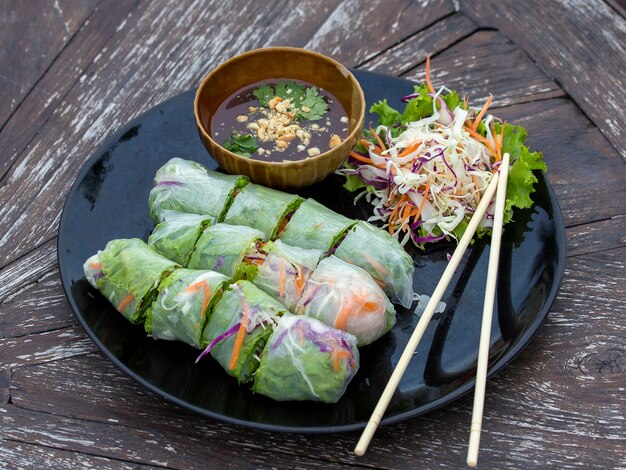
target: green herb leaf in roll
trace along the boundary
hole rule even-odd
[[[156,225],[148,240],[148,244],[161,254],[166,257],[186,267],[192,251],[203,229],[213,223],[215,219],[208,215],[192,214],[173,211],[163,211],[162,214],[164,221]]]
[[[257,266],[243,263],[244,258],[248,254],[256,251],[264,236],[261,231],[248,227],[223,224],[216,224],[205,229],[198,240],[192,253],[187,267],[193,269],[201,269],[217,271],[229,277],[235,277],[252,276]],[[251,272],[241,272],[246,270]]]
[[[329,209],[312,199],[306,199],[296,211],[287,224],[283,232],[279,235],[280,239],[288,245],[311,249],[316,249],[324,251],[331,250],[342,237],[348,229],[357,222],[352,220]]]
[[[223,221],[228,224],[235,225],[244,225],[263,231],[266,240],[273,239],[283,219],[295,211],[303,200],[298,196],[275,190],[258,185],[250,183],[238,192]]]
[[[182,268],[176,270],[162,282],[159,288],[159,294],[152,307],[147,314],[145,325],[146,332],[158,339],[171,340],[179,340],[197,348],[201,348],[201,336],[212,304],[219,296],[223,287],[228,281],[227,277],[216,272],[196,270]]]
[[[166,210],[210,215],[219,222],[227,210],[236,192],[246,185],[248,181],[247,177],[226,175],[220,173],[209,171],[201,164],[191,161],[178,158],[172,158],[157,171],[154,181],[154,186],[150,193],[149,202],[151,216],[156,223],[162,222],[162,213]]]
[[[390,330],[396,322],[395,309],[383,291],[367,272],[334,256],[331,256],[322,260],[305,286],[305,290],[296,307],[296,313],[315,318],[330,326],[343,330],[356,336],[359,346],[367,345],[379,338]]]
[[[162,280],[178,267],[178,264],[160,255],[143,241],[139,239],[117,239],[109,242],[103,251],[89,258],[83,266],[87,280],[97,289],[132,323],[138,323],[143,321],[144,316],[158,293],[157,289]]]
[[[311,400],[332,403],[336,403],[346,390],[348,384],[357,372],[359,365],[359,354],[356,343],[356,338],[350,334],[328,326],[314,319],[308,317],[285,314],[280,319],[263,352],[260,365],[254,376],[254,391],[278,401],[297,400]]]
[[[259,357],[274,326],[280,316],[286,312],[286,308],[281,304],[247,281],[242,280],[231,285],[216,304],[208,324],[203,333],[203,342],[207,347],[199,359],[208,352],[221,364],[228,374],[236,378],[241,383],[246,382],[256,370],[260,361]]]
[[[385,231],[381,230],[366,222],[360,220],[354,227],[349,230],[346,236],[335,251],[334,255],[343,260],[360,267],[367,271],[382,288],[392,301],[401,303],[405,307],[409,308],[413,301],[413,287],[412,289],[414,267],[412,259],[397,240],[392,237]]]
[[[322,254],[321,250],[308,249],[290,246],[279,240],[265,244],[264,251],[268,254],[259,266],[253,282],[258,287],[282,303],[290,310],[294,310],[298,301],[303,294],[305,285],[315,269]]]

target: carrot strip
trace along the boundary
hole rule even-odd
[[[472,137],[473,137],[480,142],[484,144],[491,153],[495,156],[496,156],[496,152],[489,141],[484,137],[472,129],[471,127],[465,126],[465,128]],[[494,142],[495,140],[495,135],[494,137]]]
[[[479,124],[491,103],[492,103],[493,99],[493,95],[490,95],[483,107],[479,113],[476,117],[472,125],[473,130],[476,130]]]
[[[378,134],[372,129],[371,124],[369,127],[369,131],[373,134],[380,146],[381,151],[384,150],[386,150],[386,148],[382,140]]]
[[[496,141],[496,161],[501,161],[502,157],[502,149],[504,134],[506,124],[506,120],[504,123],[503,121],[501,128],[501,132],[498,136],[494,136],[494,140]]]
[[[102,267],[102,263],[93,262],[89,264],[90,267],[95,270],[100,270]]]
[[[430,79],[430,54],[428,54],[426,60],[425,72],[425,76],[426,84],[430,92],[434,93],[435,91]]]
[[[396,157],[399,158],[404,157],[408,155],[414,151],[421,145],[421,141],[416,141],[416,142],[408,147],[407,147]]]
[[[237,364],[240,355],[243,342],[246,333],[249,320],[249,311],[247,303],[243,297],[242,299],[242,317],[239,329],[236,338],[234,346],[229,365],[229,370],[234,370]]]
[[[304,275],[302,267],[298,265],[297,268],[296,266],[297,271],[295,279],[295,285],[298,296],[299,298],[304,288]]]
[[[400,199],[398,202],[398,204],[396,206],[389,215],[390,220],[394,215],[400,208],[403,202],[407,201],[409,198],[410,197],[406,194],[404,194]]]
[[[333,362],[333,367],[335,372],[339,372],[340,368],[340,359],[345,357],[346,358],[350,358],[351,354],[350,352],[343,349],[335,348],[334,348],[331,353],[331,357]]]
[[[404,208],[402,212],[402,218],[401,216],[402,222],[401,227],[403,227],[405,226],[410,215],[411,208],[412,208],[411,204],[409,204],[407,203]]]
[[[281,299],[284,297],[285,291],[285,264],[283,260],[281,260],[279,268],[279,296]]]
[[[335,320],[335,328],[345,330],[347,323],[348,318],[354,311],[354,306],[350,299],[345,296],[345,302],[342,306]]]
[[[381,155],[382,149],[380,148],[376,145],[374,145],[370,142],[364,139],[360,139],[360,143],[368,149],[372,146],[374,147],[373,150],[374,153],[378,155]]]
[[[361,253],[364,258],[372,265],[381,276],[387,276],[389,273],[387,269],[383,266],[375,259],[368,253],[366,251],[362,251]]]
[[[117,310],[121,312],[123,310],[130,304],[133,302],[134,298],[135,298],[133,294],[129,294],[125,297],[124,297],[117,307]]]
[[[374,163],[370,158],[362,156],[354,152],[350,152],[350,156],[355,159],[365,163],[369,164],[378,168],[384,169],[386,167],[385,166],[378,164]]]
[[[203,317],[205,314],[208,307],[211,296],[211,290],[209,285],[207,281],[206,281],[202,284],[204,284],[204,295],[202,308],[202,312],[201,316]]]
[[[480,202],[479,185],[476,176],[472,174],[471,176],[474,184],[477,190],[477,191],[475,194],[476,203],[478,204]]]
[[[211,294],[211,290],[210,286],[206,280],[202,280],[192,284],[185,289],[188,292],[194,293],[199,290],[203,290],[203,302],[201,315],[204,316],[210,300]]]
[[[429,180],[426,185],[424,192],[422,201],[415,216],[415,219],[418,219],[421,214],[422,211],[425,206],[426,201],[430,190],[430,180]]]

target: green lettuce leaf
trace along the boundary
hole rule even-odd
[[[388,100],[384,99],[378,102],[371,106],[369,112],[375,114],[379,115],[378,125],[384,125],[390,127],[400,122],[401,117],[401,113],[395,109],[388,105],[387,101]]]
[[[453,112],[457,107],[459,107],[462,101],[461,97],[459,95],[456,91],[452,91],[449,93],[444,95],[444,94],[441,95],[449,110]]]
[[[415,93],[419,93],[419,96],[410,100],[407,104],[401,116],[400,122],[405,125],[411,122],[419,120],[432,115],[433,113],[433,98],[428,95],[429,91],[425,84],[419,86],[415,86]]]
[[[535,170],[547,171],[546,165],[542,159],[542,154],[539,152],[531,152],[524,144],[527,137],[527,131],[522,127],[505,124],[502,153],[509,153],[512,163],[509,169],[507,189],[507,197],[505,207],[504,223],[510,222],[512,215],[512,211],[513,207],[524,208],[528,208],[532,206],[533,202],[530,196],[534,191],[534,184],[538,181],[533,172]],[[500,133],[502,128],[501,124],[497,123],[495,126],[496,133]]]
[[[367,183],[361,179],[358,175],[346,175],[346,182],[342,185],[347,191],[353,192],[359,189],[368,187]]]

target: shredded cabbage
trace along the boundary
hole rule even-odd
[[[523,129],[505,124],[486,112],[491,102],[491,97],[482,108],[472,108],[455,92],[443,87],[435,91],[427,76],[427,83],[414,87],[416,92],[403,98],[407,108],[401,113],[390,107],[384,99],[369,109],[380,116],[378,127],[364,131],[360,142],[351,153],[348,162],[337,173],[346,176],[345,189],[357,192],[355,202],[363,198],[373,206],[373,214],[367,221],[377,221],[404,245],[410,240],[418,246],[448,238],[459,240],[476,209],[483,193],[497,169],[503,152],[510,152],[512,164],[510,175],[519,172],[519,181],[509,180],[505,221],[510,221],[512,207],[529,207],[528,196],[534,190],[532,186],[537,180],[532,174],[532,170],[546,170],[540,152],[530,153],[523,144],[526,134]],[[491,231],[494,207],[490,206],[476,231],[479,237]]]

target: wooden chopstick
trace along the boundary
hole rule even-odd
[[[466,463],[470,467],[475,467],[477,464],[484,406],[486,382],[491,334],[492,319],[499,260],[504,212],[509,166],[509,153],[504,153],[499,171],[500,177],[497,190],[494,216],[485,293],[479,347],[475,390],[470,432],[469,444]]]
[[[491,201],[496,189],[500,173],[495,173],[483,195],[481,200],[465,231],[429,301],[384,390],[354,450],[356,456],[362,456],[365,452],[408,365],[434,313],[436,307],[440,301],[470,242]]]

